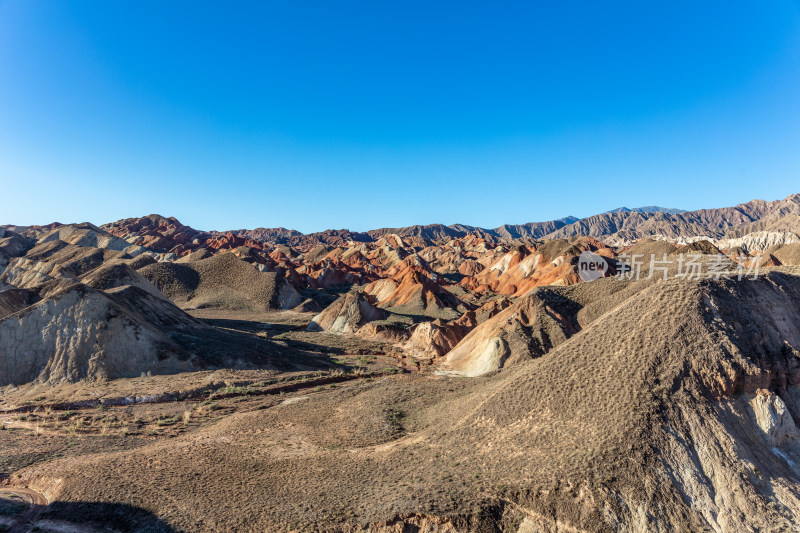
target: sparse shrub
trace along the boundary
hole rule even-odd
[[[214,394],[221,395],[233,394],[236,395],[247,395],[250,391],[250,387],[236,386],[229,386],[231,387],[226,387],[219,390]]]
[[[402,422],[405,417],[405,413],[402,411],[393,407],[383,409],[383,416],[390,433],[395,434],[403,433],[404,429]]]
[[[180,416],[176,416],[172,417],[166,418],[161,418],[156,421],[156,425],[162,427],[171,426],[179,422],[183,418]]]

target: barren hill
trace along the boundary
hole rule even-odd
[[[496,380],[478,408],[441,433],[450,445],[459,442],[473,443],[488,471],[505,473],[532,489],[528,505],[538,512],[556,508],[559,519],[579,529],[596,530],[600,524],[620,524],[622,530],[637,531],[661,529],[730,531],[745,528],[775,530],[796,523],[800,509],[797,490],[798,432],[796,428],[800,333],[797,303],[800,293],[800,277],[776,272],[757,282],[671,282],[654,284],[592,323],[586,330],[543,357]],[[490,435],[494,447],[505,450],[502,457],[477,444]],[[545,489],[554,477],[563,490]],[[583,496],[569,496],[574,489]]]
[[[204,233],[182,224],[174,217],[167,218],[156,214],[152,214],[145,217],[125,219],[104,225],[102,229],[129,242],[152,250],[164,252],[169,251],[180,245],[187,245],[196,239],[203,238]]]
[[[302,300],[295,290],[286,281],[273,272],[261,272],[232,254],[227,253],[198,261],[187,263],[159,263],[143,267],[139,272],[176,303],[185,308],[219,307],[226,308],[259,310],[274,309],[290,309],[300,304]]]
[[[8,263],[11,258],[20,256],[27,252],[34,244],[33,240],[13,231],[0,228],[0,272]]]
[[[132,256],[138,255],[146,250],[142,247],[134,245],[103,230],[89,223],[61,225],[51,230],[42,232],[38,237],[37,243],[41,244],[57,240],[78,246],[123,251]]]

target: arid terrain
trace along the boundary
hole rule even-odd
[[[687,212],[656,207],[620,209],[590,217],[483,228],[455,224],[306,234],[282,228],[202,232],[157,214],[99,225],[84,223],[0,227],[0,531],[87,532],[253,531],[408,532],[800,532],[800,194],[773,201],[754,200],[734,207]]]

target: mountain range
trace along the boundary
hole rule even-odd
[[[418,225],[396,228],[383,228],[360,232],[343,229],[304,234],[298,231],[284,228],[264,228],[215,231],[202,231],[183,225],[175,218],[152,215],[143,218],[123,219],[100,227],[114,235],[158,251],[169,252],[176,246],[186,246],[199,239],[231,239],[272,244],[284,244],[292,247],[309,249],[319,245],[339,245],[349,242],[374,242],[389,234],[419,238],[429,242],[446,239],[474,236],[499,242],[526,239],[546,239],[590,236],[614,246],[631,244],[641,238],[665,239],[683,243],[699,239],[715,240],[741,239],[747,235],[760,232],[800,234],[800,193],[775,201],[754,200],[731,207],[688,211],[650,206],[631,209],[625,207],[581,219],[571,216],[556,220],[521,224],[507,224],[492,229],[460,224],[445,225],[439,224]],[[19,233],[42,227],[3,226]],[[51,223],[48,228],[58,227],[59,223]]]
[[[753,200],[733,207],[687,211],[650,207],[631,209],[623,208],[581,219],[572,216],[550,221],[486,228],[457,224],[450,225],[434,224],[370,230],[365,232],[354,232],[344,229],[305,234],[283,228],[202,232],[182,225],[175,219],[166,219],[157,215],[146,217],[148,221],[144,227],[141,219],[125,219],[101,227],[119,237],[133,240],[138,244],[148,244],[162,251],[170,251],[172,247],[186,244],[198,238],[232,238],[309,249],[319,245],[340,245],[350,242],[374,242],[387,235],[419,238],[428,242],[470,236],[489,239],[495,242],[531,239],[548,239],[587,236],[597,238],[610,245],[627,245],[643,238],[663,239],[684,243],[700,239],[714,240],[741,239],[747,235],[760,232],[800,234],[800,193],[776,201]],[[141,229],[152,228],[154,235],[164,237],[161,241],[150,242],[141,238]],[[745,238],[740,244],[746,247],[749,243]]]

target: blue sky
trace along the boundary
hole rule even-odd
[[[363,229],[431,223],[462,223],[486,227],[593,214],[620,206],[661,205],[691,209],[732,205],[754,198],[777,199],[800,190],[800,1],[606,2],[260,2],[248,3],[0,0],[0,183],[3,193],[0,223],[103,222],[158,212],[200,229],[285,226],[307,232],[331,228]]]

